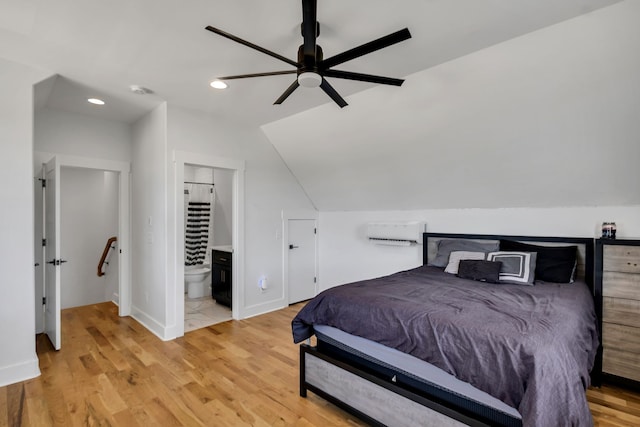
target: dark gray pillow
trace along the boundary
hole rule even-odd
[[[492,283],[498,283],[502,266],[502,262],[498,261],[474,260],[460,260],[458,270],[458,277],[468,279]]]
[[[547,282],[565,283],[569,283],[573,282],[575,272],[577,263],[577,246],[543,246],[507,240],[500,240],[500,251],[518,251],[537,252],[535,275],[535,280],[539,280]]]
[[[448,239],[438,241],[437,246],[437,253],[434,259],[428,262],[428,266],[442,267],[446,267],[448,263],[450,254],[453,251],[487,252],[494,252],[499,250],[499,242],[479,242],[470,240]]]

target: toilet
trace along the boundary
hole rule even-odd
[[[187,296],[191,299],[204,297],[205,295],[210,294],[210,274],[211,270],[209,264],[200,264],[202,265],[185,266],[184,280]]]

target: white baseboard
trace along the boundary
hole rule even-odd
[[[3,367],[0,367],[0,387],[31,379],[37,377],[41,374],[39,367],[38,359],[35,355],[32,359],[16,364]]]
[[[284,308],[287,306],[283,299],[280,299],[258,304],[250,306],[241,308],[239,318],[244,319],[264,314]]]
[[[160,339],[166,341],[173,339],[168,332],[166,327],[150,316],[137,307],[132,305],[132,310],[131,317],[132,317]]]

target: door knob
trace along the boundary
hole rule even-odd
[[[292,244],[290,244],[289,247],[289,249],[294,249],[299,247]]]

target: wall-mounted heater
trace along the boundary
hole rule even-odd
[[[422,234],[425,230],[425,223],[417,221],[407,221],[403,222],[376,222],[367,224],[367,237],[372,243],[385,245],[402,246],[408,246],[412,244],[422,244]]]

